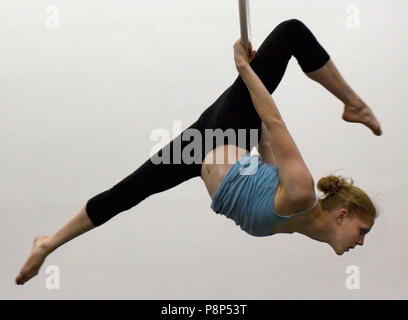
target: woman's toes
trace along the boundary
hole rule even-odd
[[[24,276],[20,273],[16,278],[16,281],[15,279],[16,284],[24,284]]]
[[[360,123],[365,125],[371,129],[375,135],[381,135],[382,133],[381,127],[374,114],[370,108],[365,104],[361,105],[345,105],[343,114],[342,116],[343,120],[350,122],[355,122]]]
[[[32,249],[30,254],[27,260],[20,271],[15,280],[16,284],[23,284],[38,274],[41,267],[44,261],[49,253],[48,247],[44,245],[44,241],[49,237],[45,236],[37,236],[34,240]]]
[[[379,126],[374,129],[374,133],[379,136],[383,135],[382,134],[382,130],[380,126]]]

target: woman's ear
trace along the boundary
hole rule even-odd
[[[348,215],[348,210],[344,208],[339,208],[341,209],[337,209],[335,213],[336,217],[336,220],[339,225],[341,225],[344,221],[345,219]]]

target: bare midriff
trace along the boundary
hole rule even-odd
[[[201,169],[201,177],[205,184],[211,198],[213,198],[219,186],[223,180],[225,176],[233,164],[246,154],[249,152],[247,150],[233,145],[224,145],[216,148],[207,154],[203,162]]]

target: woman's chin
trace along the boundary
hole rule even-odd
[[[336,255],[340,256],[342,255],[347,251],[349,250],[339,249],[333,248],[333,249],[336,254]]]

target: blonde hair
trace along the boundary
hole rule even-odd
[[[361,189],[353,185],[354,181],[350,178],[350,181],[341,176],[330,175],[322,178],[318,181],[317,187],[324,195],[323,199],[318,199],[322,208],[328,211],[340,206],[345,208],[353,214],[357,214],[361,218],[366,218],[375,219],[378,214],[375,206],[366,193]]]

